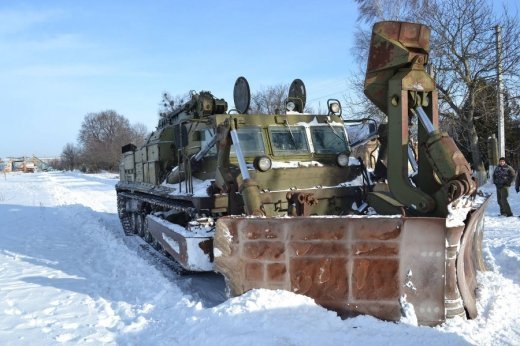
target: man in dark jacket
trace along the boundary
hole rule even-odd
[[[515,189],[517,193],[520,191],[520,165],[519,168],[518,168],[516,177],[515,182]]]
[[[498,166],[495,169],[493,175],[493,182],[496,186],[497,192],[497,200],[500,207],[500,214],[508,217],[513,216],[511,210],[510,206],[507,199],[508,197],[508,190],[511,184],[515,178],[515,171],[511,166],[507,165],[504,157],[500,157]]]

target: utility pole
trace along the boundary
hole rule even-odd
[[[498,145],[499,157],[505,157],[505,146],[504,113],[503,91],[502,72],[502,52],[501,31],[501,27],[498,25],[495,26],[496,40],[496,52],[497,62],[496,66],[497,74],[497,107],[498,129]]]

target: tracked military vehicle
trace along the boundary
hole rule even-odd
[[[240,77],[235,84],[234,96],[237,109],[227,113],[227,103],[208,92],[192,93],[190,101],[163,117],[145,146],[139,149],[129,144],[123,148],[124,159],[121,168],[121,182],[117,185],[120,215],[126,232],[139,234],[158,248],[164,250],[177,260],[186,270],[195,271],[213,270],[213,255],[212,243],[216,219],[225,215],[297,216],[304,215],[349,215],[362,205],[371,182],[362,164],[349,156],[350,150],[347,133],[341,115],[340,103],[334,99],[329,101],[330,114],[320,115],[302,114],[305,103],[305,85],[298,79],[292,83],[284,114],[247,114],[250,99],[249,86],[246,78]]]
[[[296,79],[291,85],[284,111],[279,114],[249,114],[250,91],[248,82],[242,76],[236,80],[234,91],[235,110],[228,110],[227,102],[206,91],[191,94],[189,101],[162,117],[144,147],[124,146],[120,173],[121,181],[116,185],[119,215],[125,232],[129,235],[137,234],[190,271],[217,271],[224,275],[232,294],[238,295],[254,288],[284,289],[312,297],[320,304],[344,317],[360,314],[370,314],[386,320],[399,320],[411,305],[420,324],[435,325],[453,316],[476,317],[476,269],[485,270],[481,254],[483,211],[489,199],[477,195],[477,182],[472,178],[470,167],[450,137],[438,131],[437,94],[434,81],[425,71],[429,48],[429,29],[419,23],[384,22],[374,25],[364,93],[388,116],[388,123],[378,129],[380,145],[376,171],[368,172],[361,160],[351,156],[352,147],[338,100],[328,100],[328,114],[304,114],[306,95],[304,83]],[[419,153],[411,150],[408,125],[417,119]],[[364,139],[373,138],[376,129],[371,127]]]

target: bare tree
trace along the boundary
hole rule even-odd
[[[251,95],[251,103],[249,111],[252,114],[272,114],[283,113],[286,111],[285,106],[285,101],[287,100],[289,92],[289,84],[279,84],[265,87]],[[316,110],[307,105],[303,108],[305,113],[324,112],[320,104]]]
[[[57,159],[53,159],[49,162],[49,166],[53,169],[60,170],[64,170],[65,168],[62,160],[60,159],[62,158],[55,158]]]
[[[146,130],[143,124],[132,127],[128,119],[112,110],[108,110],[97,113],[90,113],[86,115],[82,124],[78,138],[82,148],[84,162],[93,169],[100,169],[115,170],[120,160],[122,146],[132,142],[143,143],[145,140],[144,136]]]
[[[77,148],[74,144],[70,143],[67,143],[64,147],[61,156],[61,166],[70,171],[74,170],[77,166],[79,162],[80,152],[79,148]]]
[[[159,115],[162,117],[166,116],[171,113],[175,111],[177,107],[181,106],[184,103],[191,99],[189,92],[181,95],[172,96],[169,92],[163,92],[161,100],[159,106],[160,106],[159,111]]]
[[[437,71],[437,87],[440,93],[441,105],[441,115],[445,116],[454,129],[465,134],[471,156],[472,167],[480,172],[485,171],[481,153],[479,149],[479,135],[476,129],[475,118],[478,108],[479,95],[483,95],[486,84],[480,80],[494,80],[497,61],[494,33],[494,27],[498,24],[502,26],[503,34],[503,46],[506,51],[502,63],[504,74],[510,77],[519,76],[520,49],[518,21],[508,17],[496,18],[492,15],[492,10],[485,0],[450,0],[450,6],[440,6],[437,2],[427,23],[431,26],[435,33],[432,37],[432,61]],[[451,115],[455,115],[455,119],[450,119]]]
[[[485,170],[479,146],[479,137],[475,125],[475,115],[478,95],[482,92],[482,87],[486,84],[479,81],[494,79],[496,65],[495,40],[493,34],[494,26],[501,25],[504,51],[502,65],[506,83],[518,81],[520,63],[519,19],[506,15],[500,18],[495,17],[487,1],[483,0],[423,0],[405,0],[397,1],[401,9],[395,17],[396,11],[392,9],[396,2],[388,0],[356,0],[360,10],[359,19],[371,24],[376,21],[397,19],[423,22],[432,29],[430,62],[436,67],[436,81],[439,92],[439,103],[441,119],[445,128],[450,128],[455,136],[465,136],[465,140],[460,142],[468,143],[473,168],[482,174]],[[356,38],[356,50],[359,58],[364,57],[366,62],[366,51],[361,50],[361,46],[368,47],[367,35],[361,29]]]
[[[253,93],[251,98],[250,113],[257,114],[273,114],[278,113],[285,110],[284,101],[287,99],[288,95],[289,86],[286,84],[276,84],[278,85],[269,86],[264,88],[257,92]]]
[[[145,124],[139,123],[135,123],[137,124],[132,125],[131,137],[129,143],[131,143],[139,147],[145,144],[147,138],[149,133],[147,128]]]
[[[359,12],[358,21],[362,21],[371,24],[378,20],[396,20],[416,22],[429,8],[429,4],[432,0],[393,0],[389,2],[382,0],[355,0],[358,5]]]

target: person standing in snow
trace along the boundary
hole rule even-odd
[[[501,157],[498,165],[495,169],[493,175],[493,182],[496,186],[497,192],[497,200],[500,207],[500,214],[508,217],[513,216],[510,206],[507,199],[508,197],[508,190],[512,183],[515,178],[515,172],[513,168],[507,164],[505,158]]]
[[[515,189],[517,193],[520,191],[520,165],[519,168],[518,167],[515,181]]]

